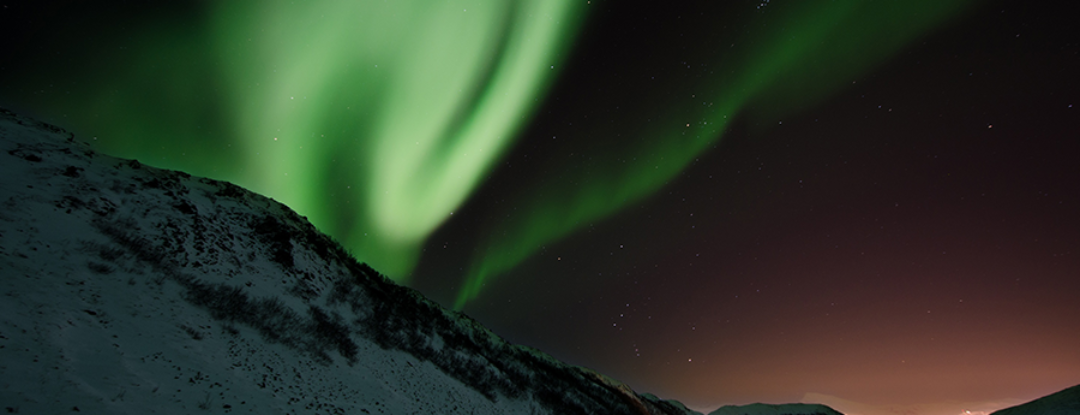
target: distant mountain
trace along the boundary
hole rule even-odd
[[[991,415],[1080,415],[1080,385],[1078,385],[1038,399],[1033,401],[1012,407],[993,412]]]
[[[781,404],[777,405],[769,404],[756,403],[747,405],[737,406],[733,405],[723,406],[712,412],[708,415],[844,415],[839,412],[827,406],[819,404]]]
[[[565,364],[537,350],[508,343],[465,315],[445,310],[409,288],[398,286],[371,268],[354,260],[343,248],[284,205],[231,184],[97,154],[64,130],[0,110],[0,404],[7,413],[38,414],[80,413],[171,414],[213,413],[297,414],[699,414],[676,402],[636,393],[626,385],[587,369]]]

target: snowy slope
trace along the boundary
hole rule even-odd
[[[1035,400],[1027,403],[1004,409],[994,412],[990,415],[1080,415],[1080,385],[1078,385]]]
[[[623,384],[586,369],[567,365],[531,348],[509,344],[468,317],[442,309],[413,290],[396,285],[348,255],[341,247],[285,206],[225,182],[204,179],[97,154],[62,130],[0,109],[0,399],[0,406],[17,413],[85,413],[444,414],[691,414],[682,404],[636,393]]]
[[[819,404],[782,404],[778,405],[768,404],[756,403],[752,404],[739,406],[731,405],[723,406],[712,412],[708,415],[842,415],[841,413],[827,406]]]

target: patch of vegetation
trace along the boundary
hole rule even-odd
[[[267,341],[281,344],[308,354],[324,365],[332,362],[327,350],[335,349],[351,364],[356,361],[358,346],[350,339],[348,328],[343,324],[339,315],[327,313],[314,307],[309,310],[311,318],[305,318],[288,307],[279,298],[250,298],[242,288],[219,283],[209,283],[193,280],[184,285],[188,289],[185,298],[188,302],[208,310],[213,318],[217,320],[242,324],[256,329]]]
[[[283,223],[273,216],[267,215],[256,220],[252,225],[255,235],[261,242],[269,247],[271,251],[271,259],[280,265],[286,270],[292,270],[294,266],[292,237],[289,228]]]
[[[198,211],[197,207],[188,201],[184,200],[173,205],[173,207],[182,213],[189,215],[197,215]]]
[[[25,160],[32,162],[40,162],[44,160],[37,154],[32,153],[28,151],[20,145],[18,148],[9,151],[8,154],[14,156],[19,157]]]
[[[358,346],[352,340],[349,335],[350,331],[344,320],[338,313],[334,312],[328,313],[322,309],[316,306],[310,306],[309,313],[315,324],[313,331],[314,336],[318,339],[320,344],[328,344],[334,346],[339,352],[343,356],[353,362],[358,352]]]
[[[350,273],[335,278],[327,298],[328,309],[312,305],[299,312],[277,298],[253,298],[241,287],[201,281],[179,272],[177,262],[169,256],[162,241],[147,241],[120,223],[101,220],[95,223],[102,232],[140,261],[151,265],[155,272],[185,288],[184,300],[209,311],[212,317],[229,326],[244,325],[254,329],[267,341],[281,344],[313,357],[318,362],[329,365],[331,352],[336,351],[351,364],[356,361],[359,348],[351,336],[359,332],[383,348],[403,351],[433,364],[446,374],[468,385],[493,401],[500,397],[517,398],[530,395],[549,409],[559,414],[636,413],[626,395],[595,379],[581,369],[564,364],[538,351],[508,343],[465,315],[448,311],[426,300],[414,290],[397,285],[367,265],[357,261],[342,246],[286,207],[277,204],[282,213],[258,217],[249,222],[254,235],[268,248],[271,259],[289,273],[296,273],[293,257],[294,243],[311,250],[325,261],[344,265]],[[333,310],[334,305],[349,307],[359,318],[349,321]],[[222,192],[247,195],[239,188]]]
[[[211,181],[209,182],[219,186],[219,190],[215,194],[216,196],[239,199],[243,198],[248,192],[244,189],[238,186],[228,182]]]
[[[96,262],[88,262],[87,267],[90,271],[94,272],[94,273],[103,275],[112,273],[115,270],[110,266],[105,264],[101,264]]]
[[[187,325],[181,325],[180,327],[190,336],[195,340],[202,340],[204,337],[204,335],[196,329],[193,328]]]
[[[359,347],[350,337],[350,331],[343,318],[336,313],[309,306],[308,316],[301,315],[287,306],[278,298],[252,298],[241,287],[220,283],[205,282],[177,272],[175,264],[168,260],[162,249],[144,238],[139,237],[111,222],[97,221],[97,228],[119,245],[125,248],[141,261],[150,265],[165,279],[177,282],[185,289],[184,299],[195,306],[208,310],[212,318],[223,322],[241,324],[255,329],[266,341],[281,344],[306,354],[323,364],[332,363],[328,351],[335,350],[351,364],[355,363]]]
[[[585,371],[564,364],[536,350],[506,342],[464,314],[450,312],[427,300],[414,290],[396,285],[364,264],[356,264],[353,269],[359,272],[335,280],[328,302],[346,304],[363,317],[354,322],[366,336],[383,348],[404,351],[433,364],[446,374],[468,385],[493,401],[500,395],[511,398],[518,398],[529,392],[546,407],[559,414],[637,413],[621,393],[585,375]]]

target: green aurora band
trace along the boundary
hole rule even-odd
[[[702,58],[714,75],[689,87],[683,96],[652,108],[635,130],[640,136],[626,139],[626,145],[614,146],[591,162],[553,166],[546,171],[558,171],[566,179],[548,182],[543,189],[533,189],[508,205],[524,210],[507,214],[510,218],[490,230],[468,273],[453,307],[458,310],[477,297],[488,280],[519,264],[543,246],[656,191],[690,163],[697,156],[715,144],[735,115],[750,109],[758,119],[775,119],[821,100],[909,44],[964,8],[964,2],[927,0],[896,2],[869,2],[852,0],[831,2],[795,2],[779,7],[770,6],[750,31],[753,38],[740,38],[739,43],[752,43],[751,47]]]
[[[553,81],[587,9],[569,0],[489,0],[301,1],[272,0],[211,2],[200,13],[152,20],[134,36],[123,32],[99,43],[124,45],[86,54],[84,73],[68,76],[86,78],[69,86],[71,98],[38,104],[56,114],[70,114],[77,129],[92,132],[98,148],[113,155],[140,159],[154,165],[233,182],[279,200],[340,241],[354,256],[400,282],[407,282],[425,238],[454,213],[508,149]],[[110,51],[127,48],[137,51],[127,55]]]
[[[67,78],[61,99],[45,90],[23,91],[23,101],[88,134],[104,152],[202,176],[231,181],[281,201],[339,240],[358,258],[400,282],[407,282],[425,239],[461,206],[513,143],[552,84],[590,6],[582,0],[308,1],[210,2],[199,8],[130,23],[136,27],[101,27],[75,51],[84,66],[32,65],[24,77],[45,85]],[[967,1],[887,1],[775,2],[754,15],[738,33],[716,31],[719,41],[733,35],[738,47],[706,53],[694,62],[710,67],[710,76],[670,85],[674,98],[639,102],[640,116],[625,120],[634,135],[585,164],[546,160],[561,177],[522,189],[507,215],[492,216],[454,305],[459,310],[478,295],[487,282],[522,262],[537,249],[656,191],[718,140],[736,114],[774,120],[822,100],[966,7]],[[591,136],[611,137],[605,126],[592,125]]]
[[[233,87],[233,107],[238,109],[238,134],[255,154],[248,153],[245,163],[253,168],[247,182],[253,189],[275,196],[323,229],[333,229],[357,257],[400,281],[405,281],[427,236],[454,213],[507,149],[551,80],[578,23],[580,12],[566,0],[488,0],[433,2],[420,0],[384,2],[279,2],[267,9],[262,3],[226,2],[217,14],[218,46],[229,65],[227,85]],[[355,202],[337,206],[326,203],[327,186],[346,193],[356,187]],[[338,170],[326,168],[328,159],[354,157],[330,163]]]

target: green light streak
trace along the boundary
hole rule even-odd
[[[624,149],[602,155],[587,167],[564,165],[547,170],[564,172],[567,179],[536,190],[509,205],[525,208],[491,231],[475,259],[454,305],[459,310],[479,295],[488,280],[516,266],[540,247],[654,192],[720,138],[728,123],[737,113],[749,111],[754,115],[774,119],[820,101],[838,89],[959,11],[965,3],[928,0],[908,2],[864,2],[855,0],[832,2],[794,2],[782,8],[770,6],[752,39],[742,39],[753,44],[746,52],[706,57],[703,61],[718,69],[714,78],[692,87],[699,92],[659,107],[640,130],[640,136]]]
[[[244,164],[252,168],[245,183],[257,191],[274,196],[342,240],[359,258],[400,281],[405,279],[416,262],[419,249],[425,238],[460,206],[504,152],[550,82],[580,19],[569,1],[525,0],[521,1],[477,0],[446,2],[410,1],[378,2],[275,2],[271,8],[262,3],[225,2],[216,15],[217,39],[221,59],[226,62],[233,107],[238,109],[240,122],[235,134],[243,139],[247,149]],[[344,212],[326,200],[329,192],[349,194],[345,201],[356,209]]]
[[[154,165],[234,182],[281,201],[342,242],[355,256],[401,282],[409,277],[424,239],[458,208],[508,148],[554,78],[587,6],[568,0],[487,0],[301,1],[269,0],[209,2],[201,13],[149,23],[133,36],[127,33],[114,41],[139,52],[87,57],[87,61],[108,63],[79,75],[86,79],[65,88],[73,90],[69,98],[41,104],[56,114],[72,114],[76,128],[100,137],[98,148],[118,156],[137,158]]]
[[[83,54],[88,67],[76,70],[79,81],[64,84],[62,100],[33,90],[27,101],[68,118],[76,129],[99,137],[98,147],[105,152],[199,175],[229,180],[282,201],[349,248],[359,259],[403,282],[409,277],[424,239],[458,208],[507,149],[551,83],[588,5],[568,0],[326,1],[300,2],[269,0],[261,2],[209,2],[204,13],[154,19],[141,28],[117,30],[114,45]],[[550,163],[566,180],[545,182],[507,205],[519,208],[506,222],[494,223],[456,301],[458,309],[477,296],[486,282],[520,263],[536,249],[657,190],[718,139],[738,113],[773,120],[821,100],[960,10],[964,1],[863,2],[849,1],[776,3],[748,27],[751,37],[737,38],[740,47],[699,60],[716,69],[712,78],[670,88],[690,93],[652,105],[634,130],[637,137],[586,165]],[[594,136],[610,135],[598,124]]]

